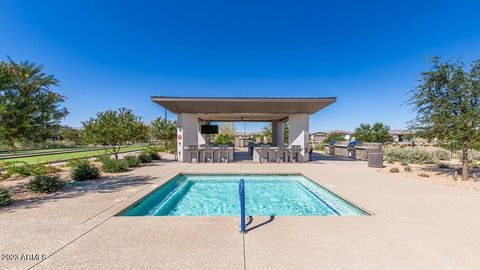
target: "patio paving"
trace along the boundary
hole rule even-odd
[[[382,174],[366,166],[366,162],[323,159],[309,164],[255,164],[241,163],[219,164],[187,164],[175,162],[163,162],[137,169],[124,176],[109,181],[93,181],[28,208],[18,208],[0,214],[0,249],[2,254],[45,254],[50,257],[44,261],[0,261],[0,269],[252,269],[477,269],[480,264],[480,251],[479,216],[480,193],[394,175]],[[372,213],[372,216],[354,217],[253,217],[252,228],[244,237],[238,233],[239,218],[235,217],[117,217],[117,213],[180,172],[251,173],[257,172],[274,173],[299,172]]]

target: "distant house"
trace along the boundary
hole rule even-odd
[[[344,136],[344,140],[349,141],[354,140],[353,132],[342,130],[333,130],[329,131],[321,131],[313,133],[310,133],[309,138],[309,143],[314,146],[324,142],[325,140],[330,134],[335,133],[340,134]]]
[[[412,136],[412,138],[408,138],[408,135],[413,135],[416,133],[415,132],[407,130],[395,129],[389,131],[389,134],[392,138],[394,142],[398,143],[409,144],[413,142],[416,144],[420,143],[423,144],[435,144],[438,140],[435,138],[431,140],[424,138],[416,136]]]
[[[344,136],[344,138],[346,141],[350,141],[355,140],[354,136],[354,132],[342,130],[332,130],[328,132],[330,133],[328,134],[335,133],[340,134]]]
[[[55,129],[52,133],[52,134],[44,138],[45,141],[62,141],[67,140],[72,138],[68,138],[64,137],[65,132],[63,132],[61,131],[69,130],[81,132],[84,129],[81,127],[72,127],[64,125],[63,125],[58,128]]]
[[[394,129],[389,131],[389,134],[392,138],[394,142],[404,142],[409,141],[405,138],[409,135],[413,134],[413,132],[406,130],[396,129]]]
[[[321,131],[317,132],[309,134],[309,140],[311,144],[316,145],[323,142],[327,137],[330,134],[327,132],[326,132]]]

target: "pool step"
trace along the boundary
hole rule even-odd
[[[157,206],[149,212],[149,215],[157,215],[163,208],[167,203],[170,203],[176,200],[171,199],[174,198],[175,195],[179,194],[188,187],[188,188],[192,185],[191,181],[189,181],[187,180],[180,184],[167,195]]]

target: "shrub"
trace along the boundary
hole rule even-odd
[[[446,161],[451,159],[451,154],[448,150],[442,149],[437,149],[431,152],[435,158],[439,160]]]
[[[214,143],[217,144],[227,144],[225,145],[233,144],[235,139],[235,136],[233,135],[222,133],[221,133],[217,135],[216,136]]]
[[[141,161],[140,160],[137,156],[129,155],[128,155],[124,157],[124,159],[127,163],[129,167],[136,167],[140,166]]]
[[[400,172],[398,168],[394,167],[390,169],[390,172],[393,173],[399,173]]]
[[[73,167],[71,168],[78,166],[78,165],[83,163],[87,163],[89,162],[88,159],[84,158],[80,158],[82,159],[74,159],[67,161],[65,166],[69,167]]]
[[[0,180],[4,180],[10,178],[12,175],[13,174],[9,168],[11,166],[12,162],[0,162]]]
[[[401,163],[402,166],[408,166],[408,162],[404,160],[402,160]]]
[[[103,159],[102,162],[102,169],[104,172],[113,173],[125,172],[128,171],[128,164],[125,160],[121,159],[115,160],[117,159]]]
[[[145,153],[141,153],[138,157],[141,163],[149,163],[153,160],[152,159],[149,154]]]
[[[440,163],[436,165],[439,167],[437,168],[443,169],[447,169],[451,167],[447,164],[445,163]]]
[[[0,187],[0,207],[10,205],[13,201],[7,189]]]
[[[1,163],[0,167],[2,171],[1,179],[6,179],[11,177],[15,175],[24,176],[22,177],[30,176],[34,176],[47,174],[59,172],[61,169],[57,167],[53,166],[48,166],[44,164],[39,163],[35,164],[29,164],[25,162],[19,161],[7,162],[9,161]]]
[[[30,176],[32,171],[29,166],[31,166],[27,163],[18,161],[20,162],[15,162],[7,163],[6,168],[5,166],[5,171],[11,176],[17,174],[15,175],[26,176]]]
[[[393,164],[394,163],[394,159],[390,158],[388,158],[387,161],[389,164]]]
[[[469,149],[468,152],[468,158],[470,162],[476,161],[480,161],[480,151],[472,149]],[[460,160],[462,158],[463,152],[462,150],[458,150],[457,153],[457,154]]]
[[[321,144],[317,144],[315,147],[315,150],[321,151],[325,150],[325,145],[323,143],[319,143]]]
[[[54,174],[62,171],[61,167],[49,165],[44,167],[46,168],[46,174]]]
[[[418,176],[427,178],[431,176],[425,173],[421,173],[419,174],[418,175]]]
[[[158,153],[162,150],[158,147],[152,146],[149,146],[141,152],[141,154],[145,154],[150,156],[151,160],[160,160],[161,158],[160,154]]]
[[[176,142],[172,142],[174,143],[170,143],[168,147],[164,150],[167,152],[171,154],[175,154],[176,150]]]
[[[103,160],[108,159],[110,159],[110,156],[108,155],[101,155],[94,158],[95,162],[103,162]]]
[[[471,149],[469,151],[469,158],[474,161],[480,161],[480,151]]]
[[[96,179],[99,177],[100,173],[99,169],[88,161],[84,159],[84,161],[79,163],[71,169],[70,175],[73,180],[80,181]]]
[[[158,152],[156,153],[150,153],[150,156],[152,160],[161,160],[161,156]]]
[[[414,149],[389,148],[384,149],[384,155],[387,160],[391,159],[395,161],[403,161],[411,163],[420,164],[429,164],[433,163],[439,159],[433,153],[422,150]]]
[[[27,189],[34,192],[45,193],[49,193],[57,191],[63,188],[64,186],[64,182],[60,180],[61,179],[57,176],[53,175],[36,175],[35,178],[30,181],[27,185]]]
[[[412,170],[410,166],[405,166],[404,169],[404,171],[411,172]]]

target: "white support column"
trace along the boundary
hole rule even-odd
[[[181,114],[177,114],[177,153],[179,161],[188,161],[187,151],[183,149],[189,145],[197,145],[199,141],[199,125],[198,118],[197,114],[179,113]]]
[[[201,125],[207,125],[210,123],[207,121],[199,121],[198,126],[199,124],[198,131],[198,145],[202,145],[206,144],[206,141],[205,134],[201,134]]]
[[[308,153],[308,146],[309,124],[309,114],[293,114],[289,116],[289,145],[301,145],[303,149],[301,153],[302,157],[305,162],[309,160]]]
[[[272,141],[273,145],[283,145],[284,143],[284,122],[280,121],[272,121]]]

